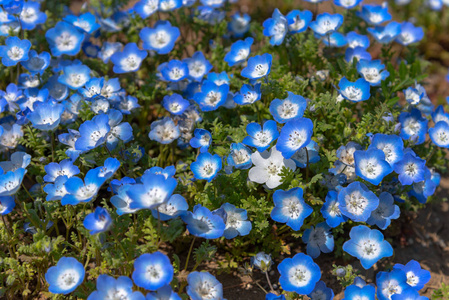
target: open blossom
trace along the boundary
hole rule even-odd
[[[342,213],[347,217],[354,221],[359,222],[363,222],[367,220],[372,212],[378,207],[379,200],[375,194],[366,187],[363,183],[357,182],[353,182],[346,187],[341,190],[338,194],[338,201],[339,207]]]
[[[214,299],[219,300],[223,299],[223,287],[221,283],[212,275],[208,272],[200,272],[196,271],[190,273],[187,278],[188,285],[187,288],[187,293],[192,300],[199,300]]]
[[[371,230],[366,226],[360,225],[352,228],[350,232],[350,239],[343,244],[343,250],[353,256],[359,258],[364,269],[369,269],[379,260],[385,257],[389,257],[393,255],[393,248],[384,238],[381,232],[375,229]]]
[[[301,228],[305,219],[313,212],[313,208],[307,204],[305,202],[303,198],[303,190],[300,188],[294,188],[287,191],[282,190],[278,190],[274,192],[273,197],[274,207],[270,215],[273,220],[281,223],[285,223],[295,231],[299,231]]]
[[[285,258],[278,266],[278,270],[281,275],[279,281],[281,286],[285,291],[294,292],[306,295],[312,292],[316,284],[321,279],[321,271],[318,265],[313,261],[311,257],[302,253],[298,253],[292,258]]]
[[[45,274],[45,278],[49,285],[49,291],[54,294],[67,294],[72,292],[84,281],[85,272],[83,264],[78,261],[72,257],[61,257],[56,266],[50,267]]]
[[[272,189],[275,188],[281,184],[281,173],[283,167],[287,168],[293,171],[296,169],[296,163],[291,159],[285,159],[282,155],[282,153],[277,150],[276,147],[272,147],[270,152],[265,151],[261,153],[257,152],[253,153],[251,156],[252,161],[254,165],[250,170],[248,176],[250,181],[256,182],[262,184],[266,184],[268,188]]]
[[[174,273],[174,269],[168,257],[164,254],[158,251],[151,254],[145,253],[138,257],[134,262],[134,270],[132,274],[132,278],[135,284],[140,287],[150,290],[154,291],[168,284],[172,281]]]

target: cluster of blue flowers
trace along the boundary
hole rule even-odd
[[[31,128],[54,143],[55,135],[67,158],[58,162],[45,160],[42,189],[47,201],[59,201],[62,206],[75,206],[93,202],[106,189],[113,194],[110,200],[116,211],[98,205],[83,217],[83,226],[93,235],[110,230],[118,216],[149,210],[154,218],[162,222],[178,218],[183,221],[190,235],[206,239],[232,239],[250,234],[253,226],[246,210],[226,201],[213,209],[193,202],[178,191],[177,165],[149,167],[143,162],[140,176],[118,178],[125,159],[132,155],[123,147],[134,139],[132,118],[124,120],[140,107],[138,99],[121,86],[120,76],[136,75],[152,56],[167,60],[155,67],[157,83],[167,88],[168,93],[161,101],[165,116],[152,122],[145,134],[146,140],[187,150],[198,149],[195,160],[189,164],[193,180],[210,182],[239,170],[257,190],[259,184],[272,195],[271,219],[301,233],[307,251],[285,259],[278,265],[281,289],[316,299],[333,299],[334,292],[321,280],[321,268],[312,260],[324,253],[333,253],[335,241],[331,230],[346,222],[356,223],[341,249],[359,260],[363,268],[369,269],[381,259],[393,256],[393,248],[381,232],[366,225],[385,230],[400,214],[398,203],[405,202],[401,197],[404,191],[424,204],[433,195],[441,176],[425,164],[430,157],[419,157],[412,148],[427,142],[433,147],[449,148],[449,115],[441,105],[435,109],[423,86],[416,84],[403,90],[405,105],[398,118],[388,113],[379,121],[392,128],[391,134],[375,133],[369,135],[369,145],[350,141],[336,151],[337,159],[320,184],[328,189],[324,204],[319,207],[305,199],[303,187],[279,188],[284,182],[286,173],[307,171],[323,157],[319,140],[314,135],[317,121],[310,117],[311,100],[286,90],[282,99],[272,99],[269,105],[269,119],[247,123],[245,137],[232,142],[224,157],[213,151],[219,142],[209,129],[200,128],[204,114],[226,108],[256,105],[265,97],[263,85],[269,83],[273,57],[271,53],[251,54],[255,37],[248,37],[250,19],[248,15],[234,14],[228,24],[228,38],[238,39],[226,51],[223,61],[245,81],[240,87],[231,84],[234,73],[211,71],[214,67],[201,50],[178,60],[171,55],[182,37],[182,29],[172,25],[169,20],[159,20],[150,27],[140,28],[138,43],[104,42],[99,47],[96,39],[103,32],[119,32],[132,20],[145,20],[154,14],[171,13],[178,8],[195,6],[194,0],[141,0],[127,11],[116,11],[107,18],[87,12],[79,15],[68,13],[44,33],[49,52],[25,39],[23,33],[41,27],[47,19],[38,2],[17,0],[0,0],[0,36],[6,37],[0,51],[2,66],[12,74],[17,69],[17,81],[12,80],[0,94],[0,113],[7,115],[0,119],[0,145],[9,155],[9,160],[0,162],[0,215],[12,213],[16,203],[15,198],[33,157],[22,151],[15,151],[26,129]],[[369,52],[370,38],[355,31],[343,32],[344,15],[294,10],[284,15],[277,8],[263,24],[263,33],[274,47],[297,41],[296,37],[309,31],[328,48],[346,47],[344,56],[347,63],[356,65],[357,79],[353,82],[344,76],[338,77],[337,102],[368,102],[390,75],[381,59],[374,60]],[[87,299],[182,299],[170,286],[174,276],[174,269],[168,256],[159,252],[141,254],[134,262],[132,277],[99,275],[96,288]],[[397,43],[405,47],[423,39],[423,30],[409,22],[396,23],[385,5],[363,5],[355,15],[367,24],[370,37],[381,44]],[[377,273],[377,299],[427,299],[418,293],[430,279],[430,273],[422,269],[416,260],[404,265],[395,265],[391,271]],[[44,274],[52,294],[69,294],[85,280],[85,266],[73,257],[63,257]],[[223,286],[209,272],[191,272],[187,278],[187,294],[193,299],[223,299]],[[192,16],[210,25],[219,24],[226,16],[225,6],[234,1],[201,0],[202,5],[192,8]],[[376,299],[376,289],[359,278],[345,290],[345,299]],[[104,76],[90,64],[77,58],[83,55],[112,67],[112,72]],[[266,272],[272,263],[268,255],[260,254],[252,263]],[[110,157],[100,162],[94,160],[94,166],[86,169],[82,163],[104,150]],[[335,5],[348,9],[356,8],[361,1],[335,1]],[[315,210],[318,223],[303,226]],[[285,295],[271,294],[265,299],[285,299]],[[150,292],[145,296],[139,291],[133,291],[133,285]],[[131,159],[137,164],[143,154]],[[435,10],[438,1],[429,1]],[[92,117],[84,118],[87,110]]]

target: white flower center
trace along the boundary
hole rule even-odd
[[[24,50],[16,46],[14,46],[9,49],[7,53],[8,57],[12,60],[17,60],[21,59],[24,55]]]
[[[75,46],[77,41],[75,36],[72,35],[68,32],[63,32],[62,34],[55,38],[55,42],[57,46],[58,49],[65,51],[72,50]]]
[[[355,191],[345,196],[345,203],[348,211],[352,214],[356,215],[360,215],[364,212],[366,207],[368,204],[368,200],[364,197],[362,195],[359,191]]]

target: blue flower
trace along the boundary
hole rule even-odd
[[[443,121],[438,121],[433,128],[429,128],[429,135],[432,141],[436,146],[444,148],[449,148],[449,125],[447,122]]]
[[[127,122],[121,122],[123,118],[123,114],[119,111],[114,109],[108,111],[108,115],[110,130],[106,138],[107,139],[106,143],[107,149],[111,150],[115,149],[120,141],[127,143],[133,139],[133,130],[131,125]]]
[[[183,214],[188,210],[189,206],[185,198],[178,194],[173,194],[168,200],[167,202],[161,204],[155,209],[151,211],[154,218],[158,218],[162,221],[166,221],[177,217]]]
[[[350,48],[352,47],[347,48],[345,54],[345,58],[346,62],[351,63],[352,63],[355,58],[358,62],[358,60],[363,60],[361,59],[367,60],[371,60],[372,58],[370,53],[366,51],[365,47],[357,46],[353,48]]]
[[[188,70],[188,76],[193,80],[197,81],[201,81],[204,76],[213,68],[212,64],[206,59],[204,55],[201,51],[196,51],[191,58],[187,58],[182,61],[187,64]]]
[[[148,53],[144,50],[140,50],[135,43],[127,43],[121,52],[117,51],[110,58],[110,59],[114,65],[113,72],[118,74],[132,72],[136,72],[140,67],[143,60],[147,57]]]
[[[43,177],[44,182],[53,182],[60,176],[66,176],[69,178],[76,175],[80,173],[80,171],[78,167],[72,164],[74,162],[68,159],[64,159],[66,160],[63,160],[59,163],[52,162],[45,166],[44,168],[47,174]]]
[[[85,218],[83,222],[84,227],[89,230],[91,235],[106,231],[108,230],[112,223],[112,220],[110,215],[107,210],[101,207],[97,207],[93,213],[88,214]]]
[[[85,271],[83,265],[73,257],[61,257],[56,266],[50,267],[47,271],[45,275],[46,280],[49,285],[49,291],[54,294],[67,294],[72,292],[84,281]]]
[[[362,35],[357,33],[353,31],[347,33],[346,38],[348,46],[348,47],[353,48],[360,47],[364,49],[366,49],[370,46],[370,42],[369,38],[365,35]]]
[[[405,272],[399,269],[394,269],[390,272],[381,272],[377,273],[376,277],[377,291],[377,296],[379,300],[388,300],[392,299],[392,296],[396,294],[401,295],[403,291],[411,287],[407,283],[407,278]]]
[[[15,206],[15,201],[14,197],[10,196],[1,196],[0,199],[0,215],[6,215],[10,213],[12,211]]]
[[[140,0],[135,4],[133,9],[141,18],[146,19],[158,10],[159,2],[159,0]]]
[[[361,0],[355,0],[351,1],[343,0],[335,0],[334,3],[337,7],[338,6],[342,7],[346,9],[351,9],[355,7],[361,3],[363,1]]]
[[[39,54],[34,50],[30,50],[28,54],[29,59],[27,61],[23,61],[21,62],[22,66],[26,69],[33,75],[40,74],[41,76],[46,69],[47,69],[50,64],[50,59],[51,57],[49,53],[44,51]]]
[[[440,11],[442,9],[444,2],[441,0],[428,0],[427,3],[427,4],[430,8],[431,9],[435,11]]]
[[[367,31],[380,43],[386,44],[392,42],[400,34],[401,30],[401,25],[394,21],[392,22],[391,22],[385,26],[377,26],[374,28],[367,28]]]
[[[237,169],[247,169],[251,167],[252,166],[251,155],[252,154],[251,150],[246,147],[241,143],[232,143],[231,145],[231,149],[230,153],[227,158],[227,162],[229,166],[235,167]]]
[[[189,75],[189,71],[188,64],[184,62],[175,59],[171,59],[168,63],[164,63],[159,66],[158,69],[160,71],[163,80],[171,82],[178,82],[184,79]]]
[[[267,53],[263,54],[252,57],[248,59],[247,65],[241,72],[241,76],[250,79],[254,80],[262,78],[266,76],[270,73],[272,61],[272,55]]]
[[[322,281],[319,281],[315,286],[314,290],[307,296],[312,300],[332,300],[334,297],[334,293],[332,289],[325,286],[327,285]]]
[[[385,80],[389,75],[388,71],[384,70],[385,66],[382,64],[381,60],[368,60],[360,59],[357,64],[357,70],[363,77],[366,81],[370,83],[371,86],[379,86],[383,80]]]
[[[163,11],[164,12],[172,11],[175,9],[182,7],[183,1],[181,0],[159,0],[159,10]]]
[[[148,173],[141,176],[141,184],[136,184],[132,186],[132,188],[127,191],[127,195],[131,198],[133,202],[128,206],[132,209],[155,209],[161,204],[167,201],[173,193],[177,185],[177,180],[173,178],[166,178],[162,175]]]
[[[280,135],[277,142],[276,147],[282,154],[284,158],[289,159],[296,152],[310,143],[313,132],[313,123],[310,119],[306,118],[301,118],[287,122],[281,130]]]
[[[40,130],[47,131],[51,131],[55,129],[60,123],[62,114],[64,110],[64,106],[60,104],[49,102],[41,103],[36,106],[34,110],[27,115],[27,117],[32,123],[34,127]]]
[[[203,82],[201,88],[201,92],[196,93],[194,96],[194,101],[198,103],[202,111],[212,111],[223,105],[226,101],[229,90],[229,85],[226,84],[218,85],[211,81],[207,80]]]
[[[309,26],[315,33],[321,36],[327,35],[330,34],[335,31],[342,25],[343,21],[343,16],[339,14],[334,14],[334,15],[327,13],[322,13],[317,16],[315,21],[312,21]]]
[[[267,120],[263,125],[263,129],[258,123],[249,123],[246,127],[246,131],[248,135],[243,139],[242,143],[255,148],[260,152],[264,151],[269,147],[271,143],[279,137],[279,133],[277,129],[277,125],[275,121],[271,120]]]
[[[244,236],[249,234],[252,228],[251,221],[247,220],[247,210],[239,208],[229,203],[224,203],[221,208],[213,212],[213,213],[224,216],[223,220],[225,221],[225,228],[223,236],[227,239],[232,239],[238,236]],[[219,211],[222,210],[222,212]]]
[[[331,228],[324,222],[317,224],[315,228],[312,225],[311,228],[305,230],[302,238],[303,242],[307,244],[307,254],[313,258],[317,258],[321,252],[325,253],[329,253],[333,251],[334,247],[334,238],[331,232],[330,233]]]
[[[320,161],[319,151],[319,147],[317,143],[315,141],[311,140],[309,144],[305,147],[302,148],[293,154],[291,158],[295,161],[296,166],[302,168],[306,168],[308,164],[312,164],[317,162]]]
[[[168,95],[164,96],[162,103],[163,107],[172,114],[175,115],[180,115],[184,113],[184,112],[190,104],[189,101],[185,100],[181,95],[174,93],[176,94]]]
[[[193,207],[193,212],[188,212],[181,216],[182,220],[187,224],[187,229],[189,233],[195,236],[200,237],[207,239],[215,239],[223,236],[226,226],[222,217],[216,214],[214,214],[208,209],[199,204],[198,204]]]
[[[402,185],[410,185],[415,182],[419,182],[424,180],[425,178],[426,169],[425,165],[426,161],[418,157],[412,152],[407,152],[402,159],[394,165],[394,171],[398,174],[398,178]]]
[[[19,189],[22,183],[24,176],[27,172],[24,168],[20,168],[14,171],[9,171],[0,175],[0,196],[11,196],[15,194]]]
[[[14,66],[19,62],[28,60],[28,54],[31,47],[31,42],[27,40],[21,40],[17,37],[13,36],[7,38],[4,46],[0,46],[0,57],[2,57],[2,61],[3,65],[7,67]]]
[[[359,259],[364,269],[369,269],[379,260],[385,257],[389,257],[393,255],[393,248],[384,238],[384,237],[380,231],[374,229],[372,230],[366,226],[360,225],[352,228],[350,232],[350,239],[343,244],[343,250],[349,254]]]
[[[91,293],[87,299],[89,300],[112,299],[117,296],[125,298],[129,300],[145,300],[145,296],[139,291],[133,292],[133,284],[132,280],[128,277],[124,276],[120,276],[116,279],[113,277],[103,274],[98,276],[96,286],[97,290]]]
[[[203,152],[205,153],[200,153],[197,157],[196,161],[192,162],[190,166],[195,178],[200,180],[204,179],[210,182],[216,177],[218,173],[222,168],[222,160],[220,156],[216,154],[213,155],[207,152]]]
[[[49,78],[47,82],[44,86],[44,88],[48,89],[49,93],[49,95],[58,101],[64,100],[68,97],[69,93],[69,88],[65,85],[61,83],[60,84],[58,80],[59,76],[58,75],[54,75]]]
[[[100,28],[100,24],[96,23],[96,19],[94,15],[89,12],[87,12],[79,16],[71,15],[66,16],[63,20],[79,29],[80,30],[88,34],[92,34],[95,31]]]
[[[336,32],[330,33],[327,37],[322,39],[322,41],[326,46],[331,47],[342,47],[346,45],[347,43],[346,38],[342,33]],[[319,36],[316,37],[320,38]]]
[[[379,200],[375,194],[366,187],[363,183],[357,182],[353,182],[346,187],[341,190],[338,195],[338,202],[340,210],[343,214],[352,220],[356,222],[365,222],[369,217],[373,211],[377,208],[379,204]]]
[[[52,55],[58,57],[64,54],[73,56],[79,53],[82,43],[84,39],[84,34],[82,33],[76,28],[70,24],[65,22],[58,22],[55,27],[50,29],[46,32],[45,36],[49,44]]]
[[[116,211],[119,216],[123,215],[124,214],[128,214],[133,213],[139,210],[139,208],[132,208],[130,207],[133,202],[134,202],[132,198],[128,195],[128,191],[133,188],[134,184],[127,184],[120,187],[117,192],[117,195],[114,195],[110,200],[111,202],[117,210]]]
[[[385,176],[391,173],[393,169],[390,165],[385,159],[385,155],[383,151],[379,149],[375,148],[370,148],[366,151],[358,150],[354,152],[355,168],[356,175],[374,185],[378,185],[382,181]]]
[[[350,82],[346,77],[342,77],[338,85],[340,90],[339,91],[342,96],[346,99],[353,102],[358,102],[368,100],[370,97],[370,84],[364,78],[360,78],[355,82]]]
[[[341,223],[346,221],[346,216],[342,214],[339,207],[338,199],[338,193],[334,191],[329,191],[327,195],[326,194],[325,202],[321,208],[321,212],[326,221],[327,224],[332,228],[334,228],[340,225]]]
[[[413,288],[406,288],[399,294],[395,294],[391,296],[391,300],[404,300],[402,299],[411,300],[428,300],[430,299],[424,296],[420,296],[419,292],[417,291]]]
[[[289,33],[294,34],[302,32],[306,30],[312,20],[313,16],[312,12],[311,12],[307,10],[302,11],[296,10],[292,10],[292,11],[288,13],[286,17],[288,24]]]
[[[187,293],[192,300],[209,300],[207,299],[216,300],[223,299],[223,287],[221,283],[212,275],[208,272],[200,272],[196,271],[190,273],[187,278],[188,285],[186,289]]]
[[[232,44],[231,47],[230,51],[225,55],[224,60],[231,67],[235,65],[243,63],[248,57],[251,51],[251,45],[253,44],[254,40],[253,38],[249,37],[244,40],[240,40]]]
[[[435,111],[431,113],[432,119],[436,125],[439,121],[443,121],[449,124],[449,113],[446,113],[442,105],[439,105],[435,110]]]
[[[421,114],[420,110],[414,108],[409,112],[402,112],[399,116],[399,121],[401,124],[401,131],[400,136],[405,140],[413,139],[416,145],[422,144],[425,140],[425,138],[428,126],[428,120]]]
[[[261,99],[261,84],[259,83],[252,86],[248,84],[245,84],[241,87],[240,92],[235,95],[233,99],[236,104],[243,105],[251,104]]]
[[[91,72],[90,68],[84,65],[70,65],[63,67],[63,75],[59,76],[58,81],[63,84],[64,84],[73,90],[77,90],[82,87],[89,82],[90,78],[90,72]]]
[[[426,166],[425,176],[425,180],[418,182],[412,183],[412,189],[408,193],[409,196],[415,196],[420,203],[426,203],[429,196],[433,195],[436,189],[440,182],[440,174],[435,172],[431,172]]]
[[[100,169],[92,169],[87,172],[84,181],[78,177],[72,177],[67,180],[64,185],[66,190],[67,190],[67,194],[62,198],[61,203],[63,205],[71,204],[72,205],[76,205],[83,202],[87,202],[91,201],[98,192],[100,188],[105,181],[105,178],[99,176]]]
[[[151,292],[147,294],[145,299],[148,300],[182,300],[182,299],[178,294],[174,292],[170,285],[166,285],[156,290],[156,292]],[[131,299],[129,300],[133,300],[135,299]]]
[[[230,84],[230,80],[228,74],[224,71],[220,73],[218,73],[212,72],[207,75],[207,81],[213,82],[217,85],[220,86],[225,84],[229,85]]]
[[[295,95],[294,93],[287,91],[288,95],[284,100],[274,99],[270,104],[269,110],[274,119],[279,123],[285,123],[289,121],[303,117],[305,111],[307,106],[307,102],[305,98],[299,95]]]
[[[209,23],[209,25],[214,26],[222,22],[226,15],[225,11],[223,10],[216,9],[212,7],[206,6],[198,6],[197,9],[198,13],[197,18],[205,22]]]
[[[367,22],[370,25],[379,25],[384,22],[392,19],[391,15],[388,11],[388,6],[386,5],[377,5],[367,4],[362,6],[362,10],[359,12],[357,12],[357,15]]]
[[[99,46],[95,45],[90,42],[86,42],[82,44],[82,49],[86,56],[92,58],[97,58],[98,56],[98,54],[101,48]]]
[[[309,294],[313,291],[316,284],[321,279],[321,271],[318,265],[313,260],[311,257],[302,253],[298,253],[292,258],[285,258],[278,266],[278,270],[280,274],[279,282],[283,290],[290,292],[295,292],[301,295],[305,295]]]
[[[382,150],[385,155],[385,160],[389,163],[391,167],[394,167],[394,164],[401,160],[404,154],[404,147],[402,139],[396,135],[389,135],[377,133],[373,137],[370,145],[368,149],[376,148]]]
[[[161,120],[155,121],[151,123],[151,130],[148,135],[150,139],[158,142],[162,144],[169,144],[176,140],[180,135],[179,125],[175,125],[174,121],[170,117],[166,117]]]
[[[212,142],[212,137],[210,132],[204,129],[198,129],[198,128],[194,130],[194,137],[192,137],[189,143],[193,148],[200,148],[200,152],[202,153],[207,152]]]
[[[54,182],[54,184],[48,184],[44,186],[43,190],[46,194],[47,192],[46,201],[53,201],[60,200],[68,193],[65,187],[65,184],[68,179],[68,177],[64,175],[62,176],[58,176]]]
[[[265,300],[286,300],[285,295],[278,295],[271,293],[267,293],[269,294],[266,294]]]
[[[406,265],[399,264],[395,264],[392,269],[397,269],[401,270],[405,273],[407,278],[406,283],[417,291],[423,289],[425,284],[426,284],[431,280],[431,275],[429,271],[421,268],[420,263],[414,260],[410,260]]]
[[[412,23],[408,22],[403,22],[402,24],[401,22],[400,33],[396,39],[397,42],[404,46],[421,41],[423,39],[424,35],[423,29],[420,27],[415,27]]]
[[[146,27],[141,30],[139,34],[140,37],[143,42],[143,47],[144,49],[156,51],[159,54],[168,54],[172,50],[174,46],[176,41],[180,35],[180,31],[177,27],[173,27],[169,21],[157,21],[153,28],[148,28]]]
[[[379,196],[379,205],[371,214],[371,215],[366,222],[370,225],[377,225],[380,229],[384,230],[391,224],[391,219],[395,219],[399,218],[400,210],[398,206],[394,204],[394,199],[392,195],[387,192],[382,192]]]
[[[264,27],[263,34],[268,37],[270,37],[270,44],[274,46],[282,44],[283,41],[288,31],[288,24],[287,20],[283,14],[276,8],[273,13],[271,18],[264,21],[263,26]]]
[[[169,284],[172,281],[174,273],[174,269],[168,257],[164,254],[158,251],[151,254],[146,253],[139,256],[134,262],[134,270],[132,274],[132,278],[134,282],[137,286],[151,291],[155,291],[164,286]]]
[[[287,191],[281,190],[276,190],[273,195],[274,208],[272,210],[270,215],[273,220],[281,223],[285,223],[295,231],[299,231],[301,228],[305,219],[313,212],[313,208],[306,204],[303,198],[303,189],[299,188],[294,188]]]
[[[105,143],[107,135],[110,131],[109,120],[108,116],[106,114],[102,114],[96,116],[91,120],[86,121],[80,125],[79,130],[81,136],[77,139],[74,145],[76,150],[87,151],[95,148]]]
[[[104,63],[108,63],[111,57],[114,53],[119,52],[122,50],[123,44],[122,44],[119,42],[113,42],[115,43],[107,42],[103,42],[103,44],[100,51],[99,50],[98,56]]]
[[[356,285],[350,285],[345,289],[344,294],[345,295],[344,300],[355,300],[359,299],[370,300],[375,300],[376,291],[374,286],[368,285],[366,285],[362,287],[360,287]]]
[[[250,29],[250,24],[251,18],[248,14],[244,14],[240,15],[240,13],[236,13],[231,16],[231,20],[228,24],[228,29],[233,36],[239,38],[244,36],[246,32]]]

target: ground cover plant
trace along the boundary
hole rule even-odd
[[[332,299],[336,297],[327,275],[336,277],[346,299],[429,299],[420,295],[431,274],[414,259],[405,264],[383,264],[384,259],[395,257],[391,239],[383,234],[408,211],[419,211],[430,202],[443,200],[433,196],[447,170],[446,150],[449,146],[449,114],[444,111],[448,104],[431,102],[424,85],[430,63],[424,59],[419,45],[430,25],[424,15],[411,21],[412,5],[404,12],[399,8],[408,3],[378,4],[334,0],[327,12],[306,9],[300,6],[290,11],[275,9],[265,21],[241,12],[238,1],[186,0],[90,1],[77,8],[61,1],[30,1],[0,0],[0,141],[2,160],[0,164],[0,259],[1,298],[9,299],[223,299],[224,285],[215,277],[222,272],[237,272],[252,276],[263,275],[264,282],[253,280],[268,299]],[[448,298],[449,289],[444,285],[433,293],[432,299]],[[315,261],[323,256],[336,263],[330,271]],[[366,275],[375,269],[374,282]],[[244,299],[236,293],[227,299]],[[208,267],[217,262],[215,271]]]

